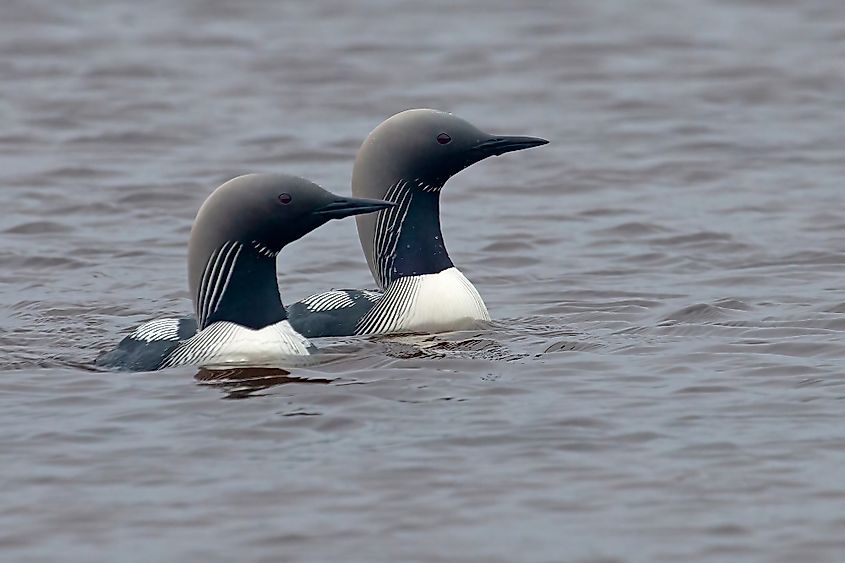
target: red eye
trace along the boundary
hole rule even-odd
[[[439,144],[444,144],[442,145],[448,144],[452,140],[450,136],[444,132],[445,133],[440,133],[436,138]]]
[[[278,195],[278,201],[282,204],[289,204],[292,200],[292,198],[290,194],[286,193],[283,193]]]

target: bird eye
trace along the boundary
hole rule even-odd
[[[282,204],[286,205],[290,203],[292,199],[291,195],[287,193],[283,193],[278,195],[278,201]]]
[[[438,143],[443,145],[448,144],[452,140],[450,136],[446,133],[444,132],[445,133],[440,133],[436,138],[438,142]]]

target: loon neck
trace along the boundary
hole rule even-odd
[[[444,243],[440,223],[439,209],[441,184],[431,186],[418,180],[408,181],[399,181],[388,189],[383,199],[397,203],[396,207],[381,212],[376,220],[373,241],[374,271],[379,284],[384,290],[396,280],[403,277],[438,273],[453,266]]]
[[[195,308],[200,330],[215,322],[228,321],[252,329],[259,329],[286,319],[287,315],[279,294],[276,267],[276,253],[255,242],[247,243],[230,241],[224,244],[213,253],[207,263],[194,297]]]

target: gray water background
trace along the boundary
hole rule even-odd
[[[12,561],[649,561],[845,561],[845,189],[845,3],[830,1],[442,1],[356,2],[3,0],[0,20],[0,559]],[[333,362],[246,381],[223,381],[192,368],[133,375],[91,371],[91,360],[143,320],[190,311],[185,278],[186,239],[197,207],[217,184],[245,171],[301,174],[335,191],[348,194],[352,160],[363,137],[385,117],[412,106],[449,110],[494,133],[544,136],[551,145],[479,163],[448,182],[443,195],[444,234],[454,261],[479,288],[496,322],[487,330],[402,339],[332,339],[318,344],[343,350]],[[285,250],[280,259],[282,296],[289,302],[328,287],[373,287],[350,220],[334,222]]]

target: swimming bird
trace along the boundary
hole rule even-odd
[[[188,253],[189,286],[196,319],[159,319],[146,323],[121,341],[116,349],[97,357],[96,365],[147,371],[188,364],[199,365],[278,361],[287,356],[307,355],[315,350],[308,340],[291,326],[280,297],[277,279],[276,258],[282,248],[332,219],[374,212],[393,207],[393,203],[380,200],[337,196],[305,179],[285,175],[251,174],[232,179],[217,188],[201,206],[191,231]]]
[[[394,115],[375,128],[364,141],[356,157],[352,179],[352,195],[383,199],[395,203],[395,207],[378,214],[356,217],[360,242],[379,291],[341,289],[315,294],[291,305],[288,310],[291,324],[297,331],[309,337],[406,332],[434,332],[462,329],[490,319],[485,303],[474,286],[454,265],[447,251],[441,230],[439,211],[441,191],[448,179],[465,168],[489,157],[547,144],[547,140],[535,137],[492,135],[449,113],[428,109],[413,109]]]

